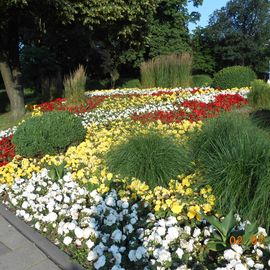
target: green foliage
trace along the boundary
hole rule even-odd
[[[85,96],[86,78],[86,72],[83,66],[79,65],[78,69],[75,70],[74,73],[70,74],[69,76],[64,78],[64,83],[63,81],[64,87],[64,91],[65,97],[70,104],[80,104],[84,102],[85,100]]]
[[[223,89],[227,89],[236,87],[240,88],[241,87],[245,87],[250,86],[252,81],[254,81],[257,77],[254,71],[248,67],[240,66],[231,66],[233,67],[228,67],[221,70],[217,73],[214,76],[213,83],[214,87],[219,87]]]
[[[141,84],[139,79],[129,79],[127,80],[123,83],[121,84],[120,88],[141,88]]]
[[[109,169],[114,173],[122,175],[124,177],[135,177],[145,182],[152,187],[160,185],[163,186],[167,186],[169,180],[176,177],[180,174],[187,172],[191,167],[191,162],[189,153],[183,145],[178,145],[171,137],[163,137],[159,134],[153,133],[145,135],[138,135],[131,137],[128,141],[113,148],[108,153],[106,158]]]
[[[54,155],[66,150],[68,146],[78,144],[85,138],[86,132],[85,128],[83,127],[80,119],[74,115],[66,111],[54,111],[52,112],[44,113],[43,115],[31,118],[19,125],[13,137],[12,141],[15,146],[16,154],[26,157],[39,157],[47,154]]]
[[[228,215],[222,220],[217,219],[215,216],[209,216],[202,214],[202,217],[209,223],[213,226],[215,230],[212,237],[211,238],[207,244],[209,250],[218,251],[224,250],[227,247],[231,234],[237,223],[237,222],[233,214],[233,211],[230,211]]]
[[[258,229],[255,223],[245,225],[245,230],[240,230],[236,228],[238,223],[234,215],[233,216],[233,211],[230,211],[228,215],[221,220],[213,216],[209,216],[201,214],[204,219],[213,226],[215,230],[207,244],[208,249],[214,251],[222,251],[228,248],[229,245],[231,245],[230,241],[231,237],[234,237],[236,241],[239,241],[241,246],[246,247],[250,247],[252,244],[252,239],[256,234]]]
[[[66,162],[63,162],[59,165],[57,165],[53,164],[49,166],[48,167],[48,171],[49,169],[48,175],[51,179],[55,181],[58,180],[62,179],[64,175],[64,167],[65,169]]]
[[[141,82],[143,87],[187,87],[191,85],[191,79],[192,58],[189,53],[185,53],[179,55],[175,54],[160,56],[148,61],[149,62],[144,62],[141,66]]]
[[[110,87],[110,81],[109,79],[99,80],[93,80],[87,79],[86,84],[86,89],[89,90],[98,90],[109,89]]]
[[[257,221],[260,225],[270,226],[270,210],[268,206],[270,201],[270,196],[269,192],[270,184],[270,144],[269,135],[255,125],[247,118],[238,114],[227,113],[217,118],[209,120],[203,125],[202,130],[195,133],[190,142],[192,152],[194,153],[194,159],[197,160],[199,167],[205,179],[200,184],[204,185],[208,184],[212,186],[217,198],[217,206],[222,212],[232,210],[241,214],[244,218]]]
[[[166,55],[174,53],[178,53],[191,52],[190,43],[190,39],[188,30],[187,25],[189,21],[195,21],[199,18],[198,13],[195,12],[189,13],[187,7],[187,2],[193,2],[193,5],[197,6],[202,4],[203,0],[197,1],[190,1],[184,0],[180,1],[176,0],[163,0],[158,2],[158,6],[152,20],[149,24],[149,34],[146,42],[148,50],[147,51],[147,57],[152,58],[162,55]]]
[[[205,29],[202,39],[206,47],[204,51],[208,53],[210,47],[216,63],[219,68],[236,65],[250,66],[258,73],[264,73],[267,71],[269,58],[270,46],[269,40],[270,36],[269,26],[270,22],[270,2],[265,0],[231,0],[227,2],[226,6],[214,12],[210,17],[209,24]]]
[[[268,109],[259,109],[261,110],[257,110],[251,113],[250,116],[253,122],[260,128],[264,129],[268,131],[270,131],[270,110]]]
[[[206,87],[211,86],[211,85],[213,81],[213,80],[209,75],[205,75],[204,74],[200,75],[196,75],[192,76],[193,83],[193,87]]]
[[[255,80],[251,85],[251,90],[248,95],[248,99],[249,103],[253,108],[258,109],[263,109],[270,108],[270,85],[266,83],[262,80]]]
[[[209,44],[210,42],[208,35],[206,34],[206,30],[203,28],[197,27],[193,32],[191,36],[191,42],[193,58],[193,73],[198,74],[209,74],[213,75],[215,71],[216,67],[216,62],[213,51],[213,46]]]

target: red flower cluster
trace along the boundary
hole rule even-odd
[[[217,117],[220,112],[226,111],[230,111],[234,107],[239,107],[245,104],[247,104],[247,100],[241,96],[237,94],[233,95],[226,94],[226,95],[222,94],[222,95],[217,96],[214,102],[207,103],[196,101],[185,101],[179,106],[186,109],[180,109],[177,111],[168,111],[170,112],[163,111],[151,112],[153,113],[139,114],[135,113],[132,117],[133,121],[134,120],[140,121],[144,123],[150,121],[155,121],[159,120],[163,122],[163,123],[180,122],[185,119],[192,121],[198,121],[207,118]]]
[[[10,135],[10,136],[0,139],[0,167],[5,165],[10,162],[15,155],[15,147],[12,143],[11,140],[13,136],[14,135]]]
[[[37,105],[37,108],[40,108],[42,112],[47,112],[55,110],[67,110],[74,113],[82,113],[93,110],[94,109],[105,100],[106,97],[104,96],[96,96],[86,99],[86,102],[87,103],[76,106],[67,106],[65,103],[66,99],[62,98],[59,98],[49,102],[47,102]]]

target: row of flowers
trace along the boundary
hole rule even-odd
[[[95,92],[89,95],[88,107],[69,109],[82,118],[82,122],[87,129],[86,140],[77,146],[70,146],[66,153],[55,156],[45,156],[40,159],[14,157],[14,148],[10,141],[15,128],[0,134],[0,160],[4,166],[0,167],[0,196],[10,208],[15,209],[16,215],[22,218],[32,226],[43,233],[85,267],[89,269],[104,269],[123,270],[133,268],[139,270],[173,270],[210,269],[225,270],[270,269],[270,247],[267,241],[257,241],[268,236],[264,228],[258,228],[254,235],[256,243],[242,246],[240,242],[230,243],[229,238],[221,250],[212,250],[209,244],[218,233],[217,229],[201,217],[205,215],[221,215],[215,212],[215,199],[211,186],[197,187],[201,177],[199,171],[189,175],[181,175],[170,181],[168,187],[157,187],[152,189],[139,179],[125,179],[110,172],[105,161],[105,156],[112,146],[123,143],[131,136],[155,130],[166,136],[173,136],[178,142],[185,143],[191,132],[200,128],[204,119],[246,104],[246,95],[249,89],[236,89],[221,91],[209,88],[203,89],[178,89],[118,90]],[[59,100],[33,107],[33,115],[53,110],[67,110],[66,100]],[[243,232],[249,222],[239,222],[234,228],[235,232]]]
[[[175,216],[168,214],[164,217],[160,217],[153,212],[151,207],[140,195],[134,198],[123,195],[120,191],[122,187],[112,187],[105,192],[101,192],[95,189],[91,191],[81,186],[73,179],[71,174],[66,172],[61,179],[54,181],[48,174],[48,170],[44,169],[40,173],[34,174],[28,179],[19,178],[10,188],[6,185],[0,185],[0,194],[8,193],[9,202],[5,202],[16,209],[16,214],[34,227],[48,236],[53,242],[61,247],[87,268],[120,270],[133,268],[138,270],[157,269],[175,269],[179,270],[198,269],[234,269],[238,270],[253,269],[266,269],[270,268],[269,254],[270,250],[268,246],[258,241],[255,245],[243,246],[228,243],[224,250],[219,252],[209,251],[208,243],[217,232],[214,227],[208,224],[203,220],[199,222],[185,222],[179,217],[183,214]],[[255,237],[267,236],[265,229],[259,228]],[[247,223],[239,222],[239,228],[244,229]],[[184,185],[184,179],[180,182]]]

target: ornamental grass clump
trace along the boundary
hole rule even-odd
[[[51,112],[45,113],[43,115],[30,118],[20,125],[18,127],[13,137],[12,142],[15,146],[16,154],[26,157],[40,157],[47,154],[54,155],[64,151],[71,145],[76,145],[83,141],[86,134],[86,130],[83,126],[80,119],[76,116],[66,111],[55,111]]]
[[[64,83],[63,81],[64,87],[64,95],[67,100],[68,104],[74,105],[81,104],[85,102],[85,92],[87,76],[86,77],[86,72],[85,68],[81,65],[79,65],[79,67],[72,73],[64,78]]]
[[[175,142],[175,140],[170,137],[164,137],[156,133],[152,133],[145,135],[143,134],[132,137],[126,142],[111,149],[107,155],[107,164],[110,171],[116,174],[120,174],[121,176],[130,178],[134,177],[146,182],[150,187],[161,186],[167,186],[170,179],[174,178],[183,173],[188,172],[191,168],[191,162],[189,153],[185,147]]]
[[[270,210],[269,206],[270,200],[270,144],[269,135],[264,131],[258,128],[247,118],[238,114],[227,113],[218,118],[209,120],[203,125],[202,130],[197,132],[190,141],[192,151],[205,180],[199,184],[206,185],[211,185],[217,198],[217,206],[222,212],[237,211],[246,218],[252,221],[256,221],[261,225],[270,226]]]
[[[187,87],[191,86],[192,82],[192,78],[191,74],[192,68],[192,56],[188,53],[181,54],[174,54],[159,56],[146,62],[142,63],[140,68],[141,74],[141,82],[143,87],[164,87],[168,88],[173,87]]]
[[[270,109],[270,85],[266,83],[262,80],[255,80],[251,85],[251,90],[248,95],[248,101],[251,106],[256,109]]]

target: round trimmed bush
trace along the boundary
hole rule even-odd
[[[270,210],[269,206],[270,198],[270,144],[269,135],[264,131],[260,129],[247,118],[239,114],[228,113],[217,118],[206,121],[201,130],[194,134],[190,142],[192,152],[204,179],[199,185],[210,185],[218,199],[216,206],[223,212],[228,212],[231,210],[240,214],[245,218],[251,221],[256,221],[261,225],[269,227],[270,223]]]
[[[180,174],[184,173],[190,170],[191,166],[191,162],[189,154],[186,148],[182,145],[177,144],[171,137],[163,137],[159,134],[153,133],[145,135],[138,135],[131,137],[128,141],[113,148],[111,150],[107,155],[107,164],[111,172],[118,174],[124,177],[135,177],[146,182],[149,186],[154,187],[159,185],[162,186],[167,186],[169,180],[176,177]]]
[[[203,74],[201,75],[193,75],[192,77],[193,83],[193,87],[206,87],[211,86],[211,85],[213,81],[213,79],[208,75]]]
[[[223,89],[227,89],[236,87],[240,88],[241,87],[246,87],[250,86],[252,81],[254,81],[257,77],[255,73],[251,68],[242,66],[231,66],[233,67],[228,67],[221,70],[217,73],[214,76],[213,82],[213,86],[217,88],[219,87]]]
[[[12,142],[15,146],[16,154],[26,157],[39,157],[47,154],[54,155],[66,150],[71,145],[76,145],[83,141],[86,134],[86,130],[83,126],[80,119],[74,115],[66,111],[55,111],[46,113],[40,116],[33,117],[27,120],[18,127],[13,137]]]

